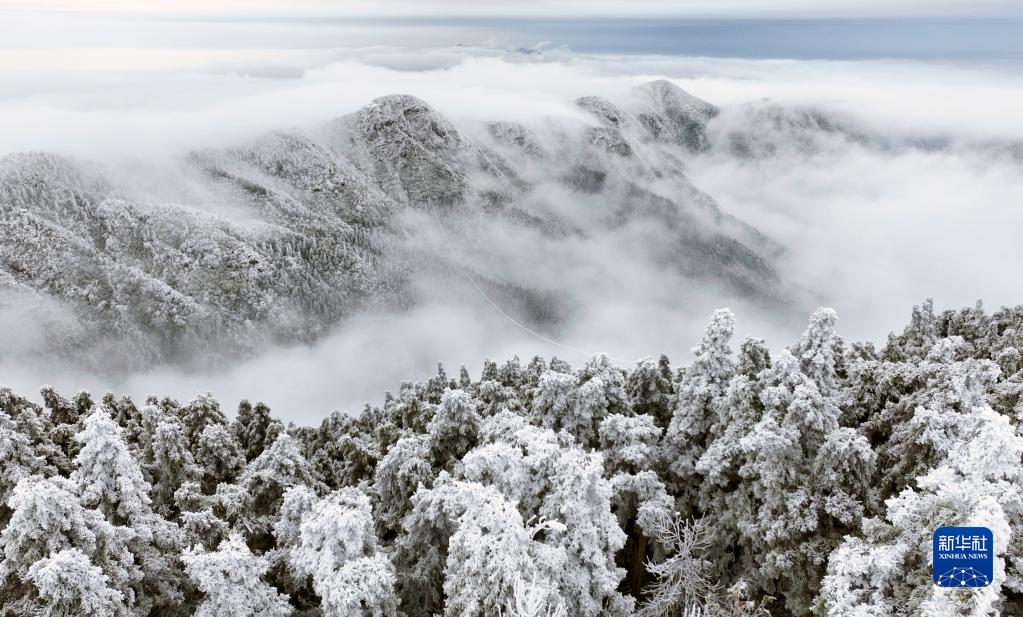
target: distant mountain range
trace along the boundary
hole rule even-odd
[[[595,96],[576,100],[586,121],[497,122],[455,126],[421,99],[406,95],[387,96],[321,127],[270,133],[243,147],[190,153],[175,181],[187,186],[176,199],[143,196],[101,166],[44,153],[17,154],[0,158],[0,309],[30,316],[44,324],[43,345],[109,370],[171,362],[222,361],[272,342],[311,341],[358,310],[415,305],[417,278],[467,270],[470,277],[529,324],[554,329],[572,301],[558,290],[475,268],[441,245],[413,241],[427,223],[463,239],[479,225],[508,225],[554,239],[584,238],[639,221],[671,239],[649,249],[662,266],[696,284],[713,283],[755,300],[782,306],[791,294],[771,264],[783,249],[749,226],[725,213],[686,177],[684,157],[711,148],[707,126],[721,111],[664,80],[641,85],[622,106]],[[559,197],[592,203],[585,221],[558,210]],[[744,137],[728,134],[726,146],[741,151]],[[824,131],[830,127],[809,117],[801,119]]]

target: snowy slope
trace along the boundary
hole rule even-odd
[[[471,240],[478,230],[498,224],[533,230],[547,238],[600,238],[627,224],[647,224],[667,239],[650,248],[656,262],[694,282],[713,282],[752,298],[778,303],[783,289],[769,261],[781,250],[755,230],[728,215],[686,178],[682,157],[708,148],[704,128],[719,109],[662,80],[641,86],[624,108],[594,96],[577,100],[588,121],[529,126],[501,121],[460,130],[424,101],[409,95],[388,95],[325,126],[268,134],[244,146],[190,154],[181,180],[192,187],[179,200],[143,195],[100,166],[40,152],[0,158],[0,281],[8,301],[47,298],[70,310],[77,323],[50,331],[48,344],[75,351],[94,364],[110,367],[226,358],[266,343],[314,340],[333,324],[368,306],[409,306],[417,301],[413,282],[427,271],[436,274],[461,268],[444,247],[413,241],[426,219]],[[488,291],[509,302],[546,303],[544,310],[525,315],[525,320],[558,322],[559,293],[498,271],[477,272]],[[585,218],[566,214],[561,203],[586,203]]]

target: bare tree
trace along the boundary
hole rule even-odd
[[[703,606],[714,591],[714,586],[707,576],[707,563],[698,555],[707,547],[706,536],[700,521],[685,519],[677,515],[672,517],[665,517],[654,524],[652,535],[663,545],[670,556],[660,563],[647,563],[647,570],[657,579],[647,590],[649,601],[636,613],[636,617],[703,617]]]
[[[514,583],[514,598],[509,611],[505,617],[567,617],[567,613],[563,603],[551,589],[542,584],[538,583],[535,579],[529,583],[520,578]]]

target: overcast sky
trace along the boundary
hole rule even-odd
[[[666,15],[684,17],[858,17],[993,16],[1023,14],[1023,9],[1017,0],[832,0],[552,0],[215,0],[0,0],[0,8],[76,10],[113,10],[260,15],[275,14],[324,14],[374,16],[479,16],[483,15],[532,16],[622,16],[645,17]]]

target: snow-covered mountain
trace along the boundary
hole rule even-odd
[[[639,86],[622,106],[594,96],[577,99],[583,121],[452,123],[423,100],[407,95],[385,96],[324,126],[271,133],[240,147],[193,152],[173,175],[176,191],[148,193],[126,173],[52,154],[28,153],[0,158],[0,274],[5,310],[31,312],[43,324],[44,347],[76,353],[93,365],[111,368],[229,357],[268,342],[310,341],[349,315],[366,308],[411,306],[416,303],[418,279],[465,273],[528,323],[552,327],[571,310],[571,292],[462,257],[502,252],[480,229],[518,229],[550,242],[594,238],[630,225],[656,230],[658,241],[635,249],[695,285],[718,284],[755,301],[780,304],[785,293],[771,262],[781,249],[757,231],[729,215],[687,178],[683,158],[709,148],[706,127],[720,110],[663,80]],[[566,201],[580,206],[566,212]]]

